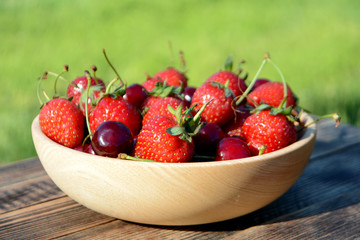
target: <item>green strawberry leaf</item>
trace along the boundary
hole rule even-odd
[[[233,66],[233,56],[231,55],[226,59],[225,63],[224,68],[226,71],[230,71],[231,73]]]
[[[285,116],[291,115],[291,112],[293,107],[291,105],[290,107],[284,108],[278,109],[280,108],[271,108],[270,115],[275,115],[280,114],[287,115]]]
[[[182,127],[178,126],[174,126],[174,127],[167,128],[166,131],[168,133],[171,135],[175,136],[180,135],[185,133],[185,129]]]

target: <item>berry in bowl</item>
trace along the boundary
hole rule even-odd
[[[173,67],[166,78],[166,71],[151,77],[133,91],[126,92],[126,84],[119,76],[104,89],[103,85],[91,85],[96,76],[85,73],[88,83],[81,91],[80,102],[74,102],[70,99],[56,97],[46,102],[32,124],[33,141],[40,160],[49,176],[62,191],[82,205],[102,214],[133,222],[158,225],[187,225],[202,224],[226,220],[247,214],[267,205],[281,196],[293,185],[302,173],[311,155],[316,136],[316,120],[308,114],[296,110],[296,101],[288,101],[293,96],[291,90],[284,91],[285,82],[275,85],[280,96],[273,96],[278,101],[252,100],[275,91],[263,91],[255,97],[254,93],[257,88],[253,87],[258,73],[246,89],[235,89],[245,86],[245,80],[232,72],[227,64],[227,70],[213,75],[198,88],[194,89],[184,104],[182,84],[187,84],[187,78],[174,73]],[[134,96],[141,96],[134,107],[127,99],[132,99],[131,92],[136,92]],[[111,84],[117,81],[121,83],[114,91]],[[171,86],[166,80],[171,77]],[[266,57],[263,64],[271,60]]]

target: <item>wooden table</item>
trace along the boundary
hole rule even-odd
[[[360,128],[344,124],[335,129],[332,121],[324,121],[319,124],[317,140],[313,154],[308,165],[303,174],[293,187],[280,198],[271,204],[253,213],[234,219],[218,223],[194,226],[174,227],[153,226],[131,223],[105,216],[90,210],[78,204],[64,194],[51,180],[42,167],[37,157],[0,167],[0,239],[47,239],[52,238],[83,239],[356,239],[360,239]]]

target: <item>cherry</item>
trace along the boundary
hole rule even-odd
[[[72,97],[72,101],[76,104],[79,104],[82,93],[87,89],[88,80],[86,76],[80,76],[82,77],[78,77],[70,84],[69,85],[67,89],[67,96],[68,98]],[[93,90],[88,99],[88,111],[90,111],[92,107],[91,104],[91,97],[95,99],[99,97],[100,93],[100,91],[105,92],[105,85],[103,81],[97,77],[96,80],[93,78],[91,78],[91,82],[90,86],[98,86],[99,91]],[[82,103],[81,109],[84,114],[85,114],[85,105],[86,104]]]
[[[244,158],[252,156],[249,148],[245,141],[244,142],[241,138],[235,137],[226,137],[228,138],[224,138],[219,142],[215,158],[215,161],[222,161],[227,160]]]
[[[184,103],[188,108],[191,104],[191,101],[194,93],[196,90],[196,88],[194,87],[186,87],[184,90],[183,95],[184,93]]]
[[[245,107],[244,105],[241,105],[236,107],[236,118],[231,121],[224,126],[223,125],[223,130],[226,135],[230,137],[237,136],[239,137],[242,136],[242,127],[247,117],[248,117],[251,115],[250,110]]]
[[[124,124],[120,122],[112,121],[106,121],[99,125],[99,126],[96,130],[92,138],[91,145],[96,154],[98,155],[110,157],[117,157],[119,153],[131,154],[133,149],[133,138],[131,133],[128,127]]]
[[[92,144],[86,143],[85,144],[83,148],[82,144],[79,145],[74,148],[74,149],[82,152],[91,154],[95,155],[96,154],[91,145]]]
[[[206,123],[201,129],[198,134],[193,137],[194,142],[195,146],[195,150],[197,154],[207,156],[214,156],[216,152],[216,148],[219,141],[225,137],[225,135],[221,128],[217,125],[213,123]]]
[[[263,78],[261,79],[257,79],[254,84],[252,90],[253,90],[261,85],[265,83],[270,82],[270,80]]]
[[[138,108],[140,108],[143,102],[148,96],[145,87],[142,86],[142,85],[135,83],[126,88],[126,92],[123,98],[132,105]]]

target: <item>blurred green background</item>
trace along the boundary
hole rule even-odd
[[[344,122],[360,126],[360,1],[356,0],[329,1],[325,0],[282,1],[278,0],[238,1],[202,0],[168,1],[156,0],[150,1],[130,0],[116,1],[104,0],[100,1],[90,0],[0,0],[0,7],[0,107],[0,164],[6,163],[35,156],[30,127],[33,119],[39,112],[39,103],[36,96],[37,78],[46,71],[61,72],[64,64],[69,64],[71,71],[64,76],[71,80],[80,75],[94,63],[98,68],[98,76],[107,81],[113,78],[114,74],[106,63],[101,51],[104,47],[122,77],[130,83],[145,81],[145,72],[151,75],[171,64],[171,56],[168,45],[170,41],[175,52],[184,51],[187,64],[190,85],[197,86],[221,67],[227,57],[232,54],[237,62],[244,58],[247,62],[243,67],[251,79],[260,65],[266,51],[270,52],[272,58],[282,70],[289,84],[300,99],[300,105],[318,115],[335,112],[340,112]],[[268,65],[261,76],[276,80],[280,80],[275,71]]]

